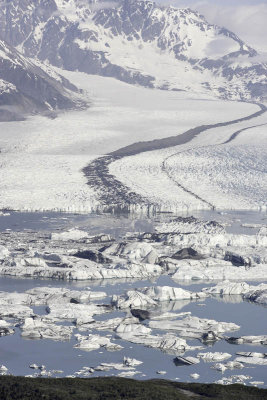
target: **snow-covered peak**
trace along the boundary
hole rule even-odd
[[[234,99],[262,99],[266,89],[266,66],[260,63],[243,63],[244,56],[252,60],[257,53],[233,33],[223,28],[208,23],[203,16],[189,8],[176,8],[172,6],[161,6],[150,0],[36,0],[33,4],[32,0],[8,0],[0,9],[0,37],[15,47],[25,55],[62,68],[113,77],[128,82],[150,87],[192,91],[200,93],[211,91],[217,96]]]

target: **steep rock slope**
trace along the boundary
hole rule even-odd
[[[36,0],[33,4],[31,0],[6,0],[0,10],[0,37],[19,49],[27,56],[34,57],[62,68],[113,77],[131,83],[137,83],[144,86],[178,90],[189,90],[203,94],[211,92],[217,96],[228,99],[245,100],[263,100],[267,98],[266,64],[257,62],[257,53],[234,34],[227,30],[208,23],[203,16],[189,9],[177,9],[173,7],[161,7],[149,0],[88,1],[80,0]]]
[[[0,121],[19,120],[24,119],[25,114],[45,113],[51,116],[56,110],[67,109],[72,109],[83,103],[74,95],[77,91],[76,87],[63,78],[53,72],[53,78],[50,71],[46,71],[20,54],[16,49],[8,45],[4,42],[0,40]]]

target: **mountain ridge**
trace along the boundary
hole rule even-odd
[[[226,99],[248,101],[264,101],[267,97],[267,64],[257,62],[257,52],[251,47],[245,44],[239,37],[229,30],[208,23],[202,15],[189,9],[159,6],[151,0],[88,1],[80,0],[37,0],[34,4],[29,0],[7,0],[0,9],[0,37],[15,47],[25,55],[64,69],[112,77],[131,83],[153,88],[192,91],[197,93]]]
[[[83,103],[79,96],[78,89],[67,80],[54,72],[52,77],[50,72],[44,70],[42,64],[38,65],[31,60],[21,54],[14,48],[8,45],[4,41],[0,40],[0,121],[23,120],[26,115],[40,113],[51,117],[55,116],[58,110],[73,109],[81,107]]]

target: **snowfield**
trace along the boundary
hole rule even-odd
[[[10,208],[18,210],[41,210],[90,211],[99,205],[96,194],[87,184],[82,169],[92,160],[99,156],[139,141],[150,140],[182,134],[189,129],[200,125],[228,121],[249,115],[259,110],[256,105],[237,102],[218,101],[211,98],[198,98],[185,92],[163,91],[132,86],[114,79],[64,71],[64,75],[72,82],[85,91],[85,97],[91,99],[91,107],[86,110],[59,114],[56,120],[34,115],[26,121],[1,123],[0,132],[1,166],[0,187],[1,193],[0,208]],[[204,203],[177,186],[161,169],[161,164],[166,155],[172,155],[175,149],[145,153],[138,156],[125,158],[112,164],[111,171],[120,180],[134,190],[160,203],[163,207],[190,208],[206,208]],[[222,128],[215,128],[215,135],[211,130],[207,136],[205,132],[192,141],[196,147],[220,142],[228,137]],[[187,180],[190,187],[196,185],[188,170],[180,167],[182,156],[172,159],[169,168],[172,174],[182,176],[182,181]],[[256,191],[246,190],[247,195],[251,195],[251,204],[258,206],[261,175],[258,176]],[[208,178],[199,172],[195,176],[196,181],[201,177],[203,185],[197,189],[205,192]],[[205,174],[209,168],[207,163],[213,164],[212,149],[210,153],[202,155],[207,159]],[[233,155],[229,150],[224,163],[226,173],[232,163],[227,159]],[[249,166],[241,172],[246,176],[252,172]],[[264,161],[264,152],[261,148],[259,164]],[[191,149],[191,141],[180,149]],[[216,192],[210,196],[222,196],[218,187]],[[184,156],[196,159],[195,155],[190,153]],[[243,146],[242,158],[246,157],[246,150]],[[253,121],[248,121],[239,124],[246,126]],[[259,117],[260,122],[264,124],[264,117]],[[253,142],[255,145],[255,136],[252,131]],[[198,169],[195,163],[193,173]],[[261,199],[267,197],[262,192]],[[223,184],[218,182],[221,190]],[[228,131],[231,127],[223,128]],[[249,184],[253,181],[252,175]]]

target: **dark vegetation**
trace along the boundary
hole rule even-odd
[[[212,384],[192,383],[181,383],[164,380],[136,381],[136,380],[112,377],[106,378],[91,378],[87,379],[73,378],[51,379],[53,378],[30,378],[7,376],[2,376],[0,379],[0,400],[118,400],[122,399],[127,400],[172,400],[199,399],[206,400],[210,399],[229,400],[254,400],[267,399],[267,390],[239,385],[234,385],[224,386]]]

